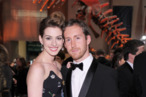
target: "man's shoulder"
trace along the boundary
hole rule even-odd
[[[133,70],[127,62],[126,63],[122,65],[122,66],[117,69],[118,75],[123,75],[121,76],[125,75],[123,76],[129,76],[133,75]]]
[[[100,63],[98,63],[97,72],[100,72],[104,74],[110,74],[112,72],[116,72],[116,70],[108,66],[106,66]]]
[[[108,80],[112,80],[115,79],[116,81],[117,77],[117,71],[114,69],[110,67],[104,65],[100,63],[99,62],[94,76],[95,79],[105,82],[108,82]]]
[[[96,62],[98,63],[98,67],[101,68],[108,70],[115,70],[113,68],[102,64],[100,62]]]
[[[129,65],[126,61],[123,65],[117,68],[117,71],[121,71],[126,70],[129,68]]]

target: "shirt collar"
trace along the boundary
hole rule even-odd
[[[81,62],[77,62],[73,61],[73,63],[78,63],[78,64],[82,62],[83,64],[83,71],[88,71],[89,68],[93,60],[93,57],[91,53],[90,53],[88,57],[82,61]]]
[[[127,61],[126,61],[130,66],[133,70],[133,64],[131,62]]]

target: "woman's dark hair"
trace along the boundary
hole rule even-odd
[[[77,19],[71,19],[63,25],[63,31],[65,31],[65,28],[68,27],[75,25],[77,25],[82,28],[83,32],[85,36],[90,35],[89,29],[87,25],[82,21]]]
[[[56,55],[58,56],[62,59],[60,60],[64,60],[65,58],[65,53],[61,51]]]
[[[20,62],[21,65],[18,65],[17,69],[22,70],[20,69],[24,69],[27,65],[25,58],[21,57],[16,59],[16,60]]]
[[[113,67],[116,68],[120,66],[119,62],[123,57],[124,59],[124,56],[122,52],[121,53],[117,53],[113,56],[112,63]]]
[[[119,62],[123,57],[124,59],[123,49],[122,48],[118,48],[114,51],[114,55],[112,61],[113,68],[115,68],[119,67]]]
[[[59,24],[58,21],[52,18],[48,17],[47,17],[43,19],[40,24],[39,35],[41,35],[42,38],[44,34],[44,30],[48,27],[57,27],[61,29],[62,31],[62,25]]]

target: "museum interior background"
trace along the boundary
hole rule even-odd
[[[31,59],[35,57],[40,51],[40,45],[38,41],[38,34],[39,22],[45,17],[51,14],[52,12],[57,11],[61,11],[64,15],[66,20],[77,17],[76,16],[77,10],[79,9],[79,5],[77,3],[76,5],[72,7],[74,1],[77,1],[75,0],[56,0],[56,2],[51,8],[47,9],[47,6],[54,0],[50,0],[44,7],[42,11],[40,11],[41,8],[46,0],[39,0],[42,2],[33,4],[33,2],[38,0],[0,0],[0,43],[4,44],[7,47],[10,54],[10,60],[12,60],[17,57],[20,56],[24,57],[30,60]],[[135,39],[141,39],[142,35],[146,35],[146,0],[99,0],[100,4],[108,2],[110,4],[109,5],[103,8],[101,12],[104,12],[109,9],[113,10],[114,11],[108,15],[117,15],[119,19],[123,22],[126,27],[124,34],[128,34],[130,38]],[[99,49],[104,49],[107,53],[110,51],[110,47],[105,40],[106,34],[105,36],[105,33],[103,37],[100,36],[101,34],[101,30],[98,26],[93,23],[93,20],[90,21],[92,25],[99,35],[99,36],[100,37],[95,37],[95,33],[91,33],[92,39],[91,45],[90,46],[96,50]],[[61,6],[61,2],[64,1],[64,4],[62,5]],[[85,22],[88,22],[88,19],[86,19]]]

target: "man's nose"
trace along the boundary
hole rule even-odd
[[[76,43],[73,39],[71,42],[71,46],[74,47],[76,46]]]

